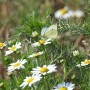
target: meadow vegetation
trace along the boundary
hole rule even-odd
[[[11,30],[10,35],[7,40],[2,38],[0,42],[0,90],[90,90],[90,38],[90,0],[84,1],[86,0],[59,0],[61,1],[60,5],[64,7],[66,5],[73,9],[74,10],[78,8],[82,10],[84,14],[82,17],[71,17],[67,19],[63,18],[56,19],[54,16],[54,13],[56,9],[53,0],[47,0],[43,4],[42,0],[21,0],[14,2],[18,7],[19,8],[17,14],[17,19],[14,24],[15,17],[12,21],[12,16],[7,20],[5,24],[9,23],[10,25]],[[57,29],[54,34],[53,32],[49,32],[48,36],[41,35],[42,28],[46,28],[51,26],[52,25],[57,25]],[[0,26],[3,26],[4,23],[0,22]],[[54,38],[49,38],[52,33]],[[56,32],[58,33],[56,37],[54,35]],[[13,14],[15,13],[15,15],[16,15],[15,11]],[[24,8],[23,6],[24,3]]]

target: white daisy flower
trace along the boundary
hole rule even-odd
[[[90,60],[86,59],[85,60],[81,62],[82,63],[77,65],[78,67],[82,66],[86,66],[86,65],[90,64]]]
[[[32,44],[32,45],[30,46],[35,47],[43,45],[46,45],[51,43],[50,40],[52,39],[49,39],[45,40],[39,40],[39,41]]]
[[[5,56],[6,56],[12,53],[18,49],[21,48],[21,42],[18,43],[17,41],[16,44],[11,47],[8,48],[9,50],[5,52]]]
[[[72,13],[74,12],[67,7],[64,7],[64,8],[56,11],[54,15],[56,19],[66,19],[72,17],[74,13]]]
[[[76,10],[75,12],[74,10],[74,16],[78,18],[82,17],[84,14],[84,12],[80,10]]]
[[[32,85],[41,80],[42,76],[41,78],[41,75],[37,74],[39,75],[33,75],[25,78],[24,81],[24,82],[19,86],[23,88],[28,85],[31,87],[31,85]]]
[[[53,88],[55,89],[53,90],[73,90],[75,88],[75,84],[70,83],[66,82],[62,82],[64,83],[59,84]]]
[[[55,65],[55,64],[51,65],[47,65],[49,66],[43,65],[43,67],[32,68],[34,69],[31,71],[33,74],[40,74],[44,75],[48,73],[56,72],[56,68],[57,68]]]
[[[43,52],[38,52],[36,53],[35,53],[31,55],[29,55],[29,58],[36,57],[37,57],[43,54]]]
[[[38,36],[38,32],[37,31],[33,31],[35,32],[32,32],[32,37],[34,37]]]
[[[78,50],[74,50],[76,51],[73,51],[73,56],[78,56],[79,55],[79,51]]]
[[[8,68],[8,72],[11,72],[17,69],[21,69],[20,68],[24,69],[26,67],[22,66],[27,62],[25,58],[24,60],[22,59],[20,60],[19,60],[16,62],[15,63],[11,63],[9,67]]]
[[[0,49],[2,49],[5,45],[6,47],[6,44],[1,42],[0,43]]]

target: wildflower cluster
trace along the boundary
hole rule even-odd
[[[28,54],[27,58],[25,59],[26,58],[22,59],[17,59],[17,62],[16,60],[11,63],[8,67],[7,70],[7,74],[10,75],[13,73],[14,74],[16,72],[20,72],[22,74],[21,70],[25,71],[30,65],[32,65],[34,66],[30,68],[32,68],[33,69],[29,71],[30,73],[28,74],[30,75],[25,77],[25,75],[28,75],[26,74],[25,73],[24,78],[23,83],[22,81],[19,85],[19,87],[24,89],[25,88],[28,86],[32,88],[35,84],[35,87],[37,84],[37,90],[38,88],[39,82],[43,82],[41,81],[46,80],[45,84],[46,82],[47,84],[49,83],[47,79],[47,78],[49,75],[49,74],[53,76],[52,79],[56,77],[52,75],[56,74],[54,73],[57,72],[58,72],[58,68],[57,64],[51,64],[51,61],[48,65],[46,61],[47,60],[44,60],[40,61],[39,58],[40,57],[46,53],[46,49],[44,49],[46,45],[51,44],[52,44],[51,38],[45,39],[40,38],[42,39],[40,40],[39,40],[33,43],[32,41],[31,43],[31,47],[37,50],[37,49],[41,47],[41,50],[43,47],[43,51],[38,51],[37,53],[37,51],[31,54]],[[55,84],[57,86],[52,86],[52,89],[48,84],[48,88],[46,89],[61,90],[73,90],[75,88],[75,84],[72,83],[72,81],[66,82],[64,82],[60,81],[62,82],[57,85]],[[10,56],[10,54],[17,54],[13,52],[17,52],[17,50],[22,48],[21,43],[22,42],[16,42],[16,44],[11,46],[11,48],[10,46],[6,52],[5,50],[5,54],[6,58],[8,56]],[[86,59],[86,60],[81,62],[81,64],[76,64],[76,67],[85,66],[89,64],[90,64],[90,60]],[[77,50],[72,51],[71,53],[74,58],[78,58],[80,54],[81,53]],[[37,34],[35,30],[33,33],[32,31],[32,38],[33,40],[36,36],[37,37],[38,34]],[[0,48],[2,49],[6,46],[8,45],[5,43],[0,43]],[[65,61],[63,58],[63,62],[61,59],[60,63],[64,63]],[[35,59],[37,60],[32,60],[32,58]],[[35,64],[35,62],[37,62],[36,63],[38,64]],[[30,60],[30,64],[29,62]]]
[[[30,71],[31,73],[31,75],[25,78],[23,82],[20,86],[20,87],[25,88],[27,85],[31,87],[31,86],[39,81],[43,78],[42,75],[47,75],[45,74],[56,72],[57,70],[56,71],[57,67],[55,64],[51,64],[53,65],[43,65],[42,67],[38,66],[36,68],[32,68],[32,71]],[[44,45],[51,44],[50,39],[48,39],[46,40],[43,39],[39,40],[39,41],[32,44],[31,43],[31,47],[35,47]],[[32,54],[27,57],[29,58],[33,58],[34,57],[38,58],[40,55],[44,54],[44,51],[40,51],[42,52],[37,52]],[[33,32],[32,34],[34,34]],[[36,34],[36,36],[37,36],[37,35]]]
[[[76,17],[79,18],[83,16],[84,14],[84,12],[78,9],[77,10],[73,10],[71,9],[67,6],[65,6],[65,7],[61,9],[56,11],[54,15],[56,19],[67,19],[72,17]]]
[[[57,73],[59,72],[58,68],[61,67],[58,65],[63,65],[64,70],[63,70],[65,74],[63,74],[68,76],[68,75],[65,70],[66,68],[64,66],[66,62],[64,58],[63,55],[58,57],[54,60],[52,61],[48,60],[47,56],[48,57],[50,55],[47,55],[48,51],[47,52],[46,46],[48,46],[52,45],[53,40],[52,40],[53,38],[42,39],[40,35],[40,37],[41,39],[37,41],[34,41],[35,37],[38,37],[38,35],[35,30],[31,35],[32,37],[30,38],[34,40],[33,41],[30,46],[34,52],[32,54],[28,52],[27,57],[25,58],[22,57],[24,56],[23,53],[19,53],[22,58],[24,58],[22,60],[21,58],[12,60],[14,62],[10,63],[10,64],[7,69],[7,75],[10,76],[13,74],[13,75],[17,75],[17,77],[19,77],[18,73],[19,74],[22,75],[22,81],[21,79],[19,85],[18,83],[18,88],[24,88],[22,89],[31,88],[36,88],[36,90],[37,90],[39,85],[43,82],[47,84],[47,86],[45,88],[48,90],[73,90],[75,89],[75,85],[72,80],[68,81],[64,81],[63,78],[61,81],[56,81],[57,83],[50,86],[48,83],[49,83],[50,79],[52,79],[52,80],[56,78],[56,80],[58,80],[59,77]],[[18,58],[17,55],[18,53],[14,53],[18,51],[16,50],[22,51],[19,49],[22,49],[22,45],[21,42],[16,42],[16,44],[11,46],[11,47],[7,48],[9,49],[5,51],[5,56],[7,57],[11,56],[10,57],[14,58],[13,55],[16,55],[16,58]],[[70,67],[73,69],[67,71],[70,73],[76,68],[82,68],[82,66],[85,66],[90,64],[90,60],[89,59],[85,59],[84,61],[79,62],[79,63],[75,61],[73,68],[72,66]],[[73,57],[73,60],[77,60],[78,59],[80,55],[80,51],[78,50],[72,50],[74,51],[70,52],[71,56],[69,57]],[[1,42],[0,45],[0,49],[2,49],[8,45],[6,43]],[[58,58],[61,58],[61,61],[60,59],[58,64]],[[46,58],[41,58],[39,58],[43,56]],[[63,76],[64,79],[67,79],[65,78],[67,77]],[[18,78],[16,80],[16,82],[18,82]],[[67,58],[68,54],[67,56],[65,58]],[[70,63],[67,64],[70,65]],[[30,70],[28,69],[29,67],[30,69]],[[52,28],[51,26],[50,28]],[[24,77],[23,75],[24,73]],[[68,70],[68,67],[67,68]]]
[[[52,65],[43,65],[42,67],[38,66],[36,68],[32,68],[31,75],[26,77],[20,86],[20,87],[25,88],[26,86],[30,86],[30,87],[34,84],[39,81],[43,78],[42,75],[47,75],[45,74],[56,72],[57,66],[54,64],[50,64]],[[13,75],[15,71],[18,72],[16,71],[20,72],[20,69],[24,69],[24,71],[26,67],[23,65],[26,63],[28,63],[27,59],[20,59],[18,60],[13,62],[8,66],[7,70],[7,74],[10,75],[13,73]],[[11,48],[10,46],[6,52],[5,50],[5,56],[10,56],[10,54],[17,54],[13,52],[15,52],[19,49],[22,48],[21,43],[22,42],[16,42],[16,44],[11,46]],[[31,43],[31,47],[35,47],[44,45],[51,44],[51,40],[50,42],[51,39],[46,39],[48,40],[42,39],[40,40],[39,41],[32,44]],[[31,58],[36,57],[36,58],[45,53],[43,52],[45,51],[40,51],[42,52],[37,52],[27,56],[29,57],[27,58]],[[32,38],[37,36],[38,34],[36,31],[34,32],[32,32]],[[0,43],[0,47],[2,50],[5,45],[6,47],[6,44],[4,43]]]
[[[36,0],[38,1],[32,0],[1,0],[0,7],[0,11],[1,11],[0,15],[1,19],[0,27],[1,27],[0,37],[3,36],[0,39],[0,90],[90,90],[90,37],[89,39],[90,33],[90,0],[84,1],[86,0]],[[13,30],[13,27],[15,23],[15,30]],[[3,21],[4,18],[4,23]],[[10,29],[10,34],[9,32]]]

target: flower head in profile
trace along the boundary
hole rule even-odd
[[[80,17],[84,16],[84,12],[80,10],[76,10],[75,12],[74,10],[74,16],[78,18],[80,18]]]
[[[35,57],[37,57],[43,54],[43,52],[38,52],[36,53],[35,53],[31,55],[27,56],[30,58]]]
[[[75,88],[75,84],[70,83],[66,82],[62,82],[64,83],[59,84],[53,88],[55,89],[53,90],[73,90]]]
[[[8,48],[8,51],[5,52],[5,56],[6,56],[12,53],[18,49],[21,48],[21,42],[17,43],[16,41],[16,44],[11,47]]]
[[[3,82],[0,82],[0,87],[1,87],[5,84]]]
[[[24,82],[19,86],[23,88],[27,86],[27,85],[31,87],[32,85],[41,80],[42,76],[41,78],[41,75],[37,74],[39,75],[33,75],[25,78],[24,81]]]
[[[76,51],[73,51],[73,56],[78,56],[79,55],[79,51],[78,50],[74,50]]]
[[[44,40],[43,38],[43,40],[39,40],[39,41],[32,44],[32,47],[38,47],[36,46],[46,45],[52,43],[50,41],[51,39]]]
[[[2,49],[5,45],[6,47],[6,44],[1,42],[0,43],[0,49]]]
[[[32,37],[34,37],[38,36],[38,32],[37,31],[33,31],[35,32],[32,32]]]
[[[8,68],[8,72],[11,72],[15,70],[19,70],[20,68],[24,69],[24,67],[25,69],[24,64],[27,62],[25,58],[24,60],[22,59],[20,60],[19,60],[16,62],[15,63],[11,63],[9,67]]]
[[[44,65],[41,67],[37,67],[32,69],[34,70],[30,71],[34,74],[40,74],[44,75],[48,73],[56,72],[56,68],[57,68],[55,64],[51,65]]]
[[[65,7],[61,9],[56,11],[54,15],[56,19],[66,19],[72,17],[73,15],[74,14],[72,10],[70,10],[66,5]]]
[[[90,60],[86,59],[85,60],[81,62],[82,63],[77,65],[78,67],[82,66],[86,66],[86,65],[90,64]]]

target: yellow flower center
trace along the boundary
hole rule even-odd
[[[16,46],[12,46],[10,50],[10,51],[14,51],[16,48]]]
[[[25,82],[29,83],[33,81],[35,79],[31,77],[32,78],[30,78]]]
[[[45,43],[45,40],[39,40],[39,42],[41,45]]]
[[[41,73],[48,72],[48,68],[44,67],[43,67],[39,69],[41,70],[40,71]]]
[[[12,66],[17,67],[21,64],[18,62],[16,63]]]
[[[34,57],[36,57],[40,55],[39,52],[37,53],[36,54],[35,52]]]
[[[4,44],[2,43],[0,43],[0,47],[3,47]]]
[[[82,63],[87,64],[89,64],[90,62],[90,60],[86,60]]]
[[[62,87],[58,90],[67,90],[67,88],[66,87]]]
[[[63,15],[67,13],[67,10],[66,9],[61,9],[60,11],[62,15],[63,13]]]

